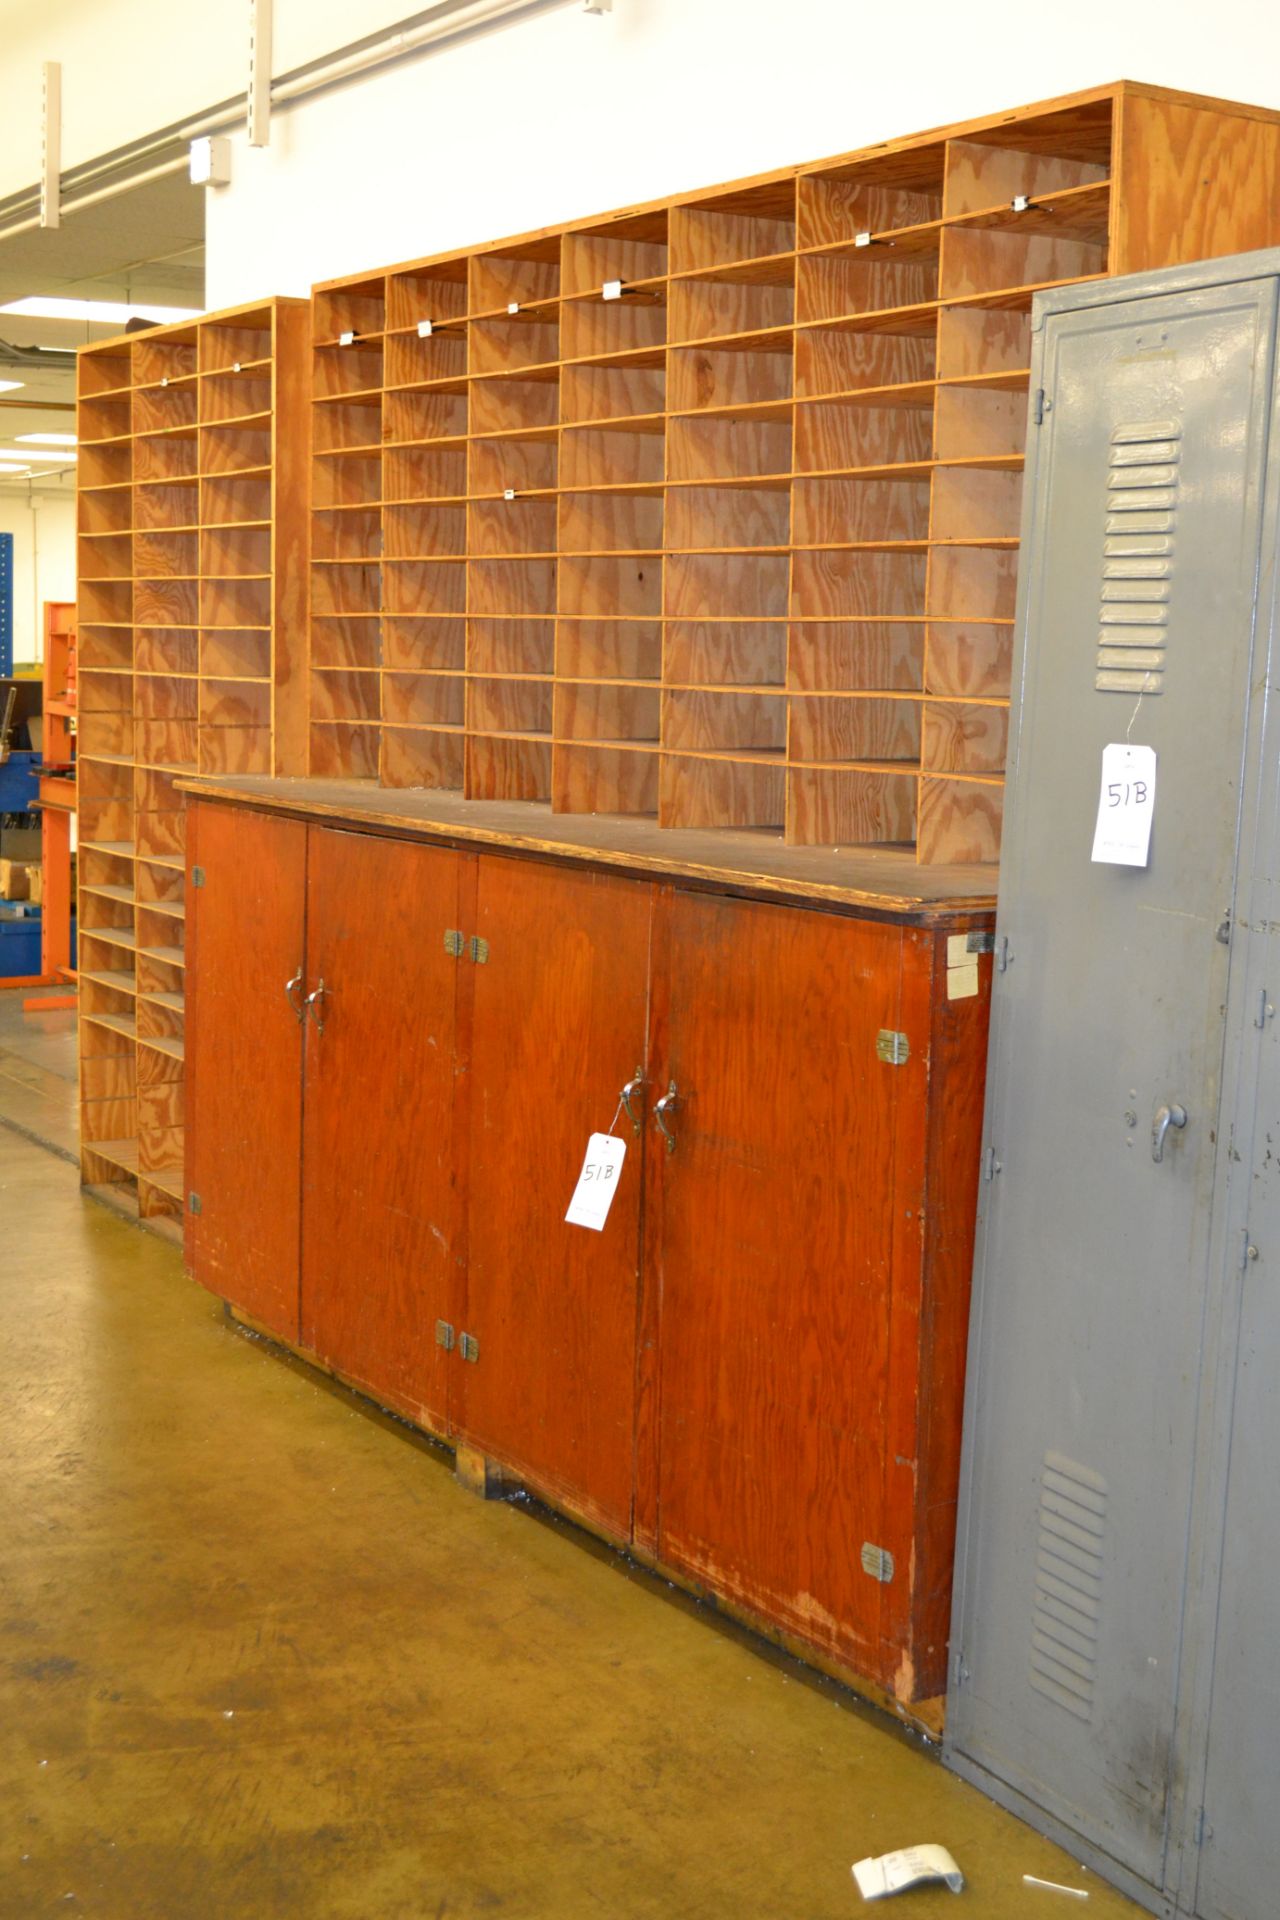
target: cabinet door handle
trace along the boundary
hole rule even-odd
[[[643,1070],[638,1065],[633,1076],[620,1092],[619,1100],[632,1126],[633,1134],[638,1137],[641,1133],[642,1123],[632,1105],[632,1101],[642,1090],[644,1085]]]
[[[669,1084],[667,1093],[654,1103],[654,1121],[665,1142],[667,1153],[674,1153],[677,1143],[676,1138],[667,1123],[667,1116],[674,1113],[679,1104],[679,1097],[676,1083],[673,1079]]]
[[[305,1003],[298,1001],[294,996],[303,983],[303,970],[300,966],[294,976],[285,984],[284,993],[289,1006],[301,1025],[305,1019],[306,1011]]]
[[[309,1011],[315,1023],[318,1032],[324,1033],[323,1003],[327,990],[322,976],[312,993],[306,997],[304,1004],[304,1014]]]

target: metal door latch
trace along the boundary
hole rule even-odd
[[[1185,1108],[1176,1103],[1165,1103],[1158,1107],[1153,1118],[1152,1131],[1152,1158],[1155,1163],[1163,1162],[1165,1142],[1170,1126],[1180,1130],[1186,1128],[1188,1116]]]

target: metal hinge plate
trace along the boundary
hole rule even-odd
[[[193,888],[204,888],[206,881],[205,869],[199,865],[194,865],[191,870],[191,884]]]
[[[1033,407],[1033,424],[1038,427],[1042,425],[1045,414],[1051,409],[1051,401],[1047,398],[1044,388],[1039,388],[1035,393]]]
[[[487,940],[479,936],[472,936],[469,943],[469,949],[471,960],[477,964],[485,964],[489,958],[490,948]]]
[[[953,1687],[958,1689],[964,1686],[970,1678],[970,1671],[962,1651],[958,1648],[953,1655]]]
[[[466,1332],[462,1332],[458,1337],[458,1348],[463,1360],[470,1363],[477,1363],[479,1358],[479,1342],[477,1337]]]
[[[452,1350],[455,1344],[455,1330],[451,1324],[442,1319],[438,1319],[435,1324],[435,1338],[436,1344],[447,1352]]]
[[[877,1033],[876,1046],[877,1058],[884,1063],[896,1066],[904,1065],[908,1060],[910,1051],[908,1035],[899,1031],[882,1029]]]
[[[444,949],[447,955],[454,958],[459,958],[463,954],[465,943],[464,936],[461,930],[448,928],[444,932]]]
[[[198,1193],[191,1191],[188,1196],[188,1210],[193,1215],[200,1215],[202,1211],[202,1199]]]
[[[1202,1806],[1197,1811],[1194,1828],[1193,1839],[1193,1844],[1198,1848],[1202,1847],[1206,1841],[1212,1837],[1213,1829],[1207,1818],[1206,1809]]]
[[[886,1584],[892,1581],[894,1574],[894,1559],[891,1551],[869,1542],[864,1542],[861,1549],[860,1559],[863,1570],[871,1577],[879,1582]]]
[[[984,1150],[982,1162],[982,1176],[985,1181],[991,1181],[1002,1169],[1002,1164],[997,1157],[993,1147],[989,1146]]]

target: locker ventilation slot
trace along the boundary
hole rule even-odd
[[[1173,419],[1121,424],[1113,431],[1108,483],[1095,687],[1099,691],[1158,694],[1163,691],[1169,602],[1173,566],[1181,423]]]
[[[1102,1476],[1051,1451],[1044,1458],[1039,1513],[1035,1593],[1029,1678],[1034,1689],[1082,1721],[1092,1720],[1096,1675],[1097,1641],[1108,1489]]]

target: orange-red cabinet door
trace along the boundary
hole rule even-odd
[[[299,1339],[299,1240],[302,1038],[298,1015],[304,954],[306,827],[296,822],[204,800],[193,802],[188,813],[188,855],[198,884],[188,888],[186,1048],[187,1089],[186,1182],[188,1190],[186,1262],[199,1282],[292,1343]]]
[[[881,1542],[891,1269],[894,1069],[876,1057],[877,1032],[896,1026],[902,941],[898,928],[810,911],[677,891],[671,916],[667,1061],[655,1063],[678,1090],[669,1123],[676,1145],[653,1170],[660,1208],[661,1304],[658,1537],[661,1558],[868,1672],[877,1660],[882,1586],[862,1565],[863,1544]]]
[[[632,1503],[642,1147],[619,1107],[619,1092],[646,1062],[651,889],[644,883],[495,856],[480,856],[475,924],[487,954],[471,971],[474,995],[471,1073],[467,1331],[478,1343],[477,1358],[461,1366],[460,1428],[474,1445],[517,1469],[530,1484],[617,1537],[630,1534]],[[564,1222],[592,1132],[609,1132],[615,1116],[627,1149],[615,1198],[602,1232]],[[648,1087],[632,1100],[639,1120]]]
[[[303,1154],[302,1339],[320,1359],[388,1405],[439,1432],[447,1427],[450,1355],[436,1339],[436,1322],[451,1320],[454,1282],[456,1185],[454,1161],[455,999],[460,962],[445,935],[457,928],[458,857],[447,849],[315,827],[309,833],[306,1056]]]

